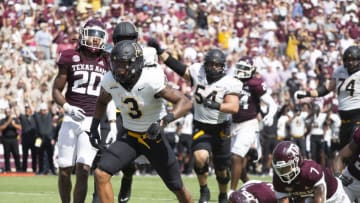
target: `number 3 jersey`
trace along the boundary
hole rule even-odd
[[[151,124],[166,115],[166,111],[163,99],[155,97],[155,95],[164,89],[167,85],[167,81],[164,73],[162,69],[157,67],[153,67],[149,68],[143,68],[141,75],[134,87],[129,92],[116,81],[114,79],[111,72],[106,73],[100,85],[111,95],[116,105],[116,107],[120,109],[123,121],[123,125],[126,129],[137,132],[145,132]]]
[[[360,109],[360,71],[355,72],[351,75],[349,75],[345,68],[341,67],[335,70],[333,74],[333,77],[336,81],[336,89],[338,96],[339,106],[339,110],[345,111],[357,109]]]
[[[99,95],[100,91],[100,83],[102,79],[104,74],[110,70],[110,61],[109,54],[104,52],[105,53],[97,58],[88,58],[84,56],[78,51],[73,49],[62,51],[58,59],[57,64],[60,68],[66,68],[67,72],[67,88],[65,96],[67,102],[71,105],[75,106],[80,107],[86,112],[86,116],[92,116],[94,113],[96,104],[96,100]]]
[[[241,81],[233,77],[225,75],[217,81],[210,84],[207,83],[205,69],[200,63],[196,63],[189,67],[189,69],[193,85],[195,89],[194,96],[194,120],[204,123],[209,124],[219,124],[229,120],[230,114],[221,112],[218,110],[207,108],[203,105],[204,99],[209,98],[213,99],[219,103],[223,103],[225,95],[231,94],[240,95],[243,85]]]

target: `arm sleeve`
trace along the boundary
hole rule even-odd
[[[113,100],[112,100],[108,103],[107,107],[106,112],[107,117],[109,121],[112,120],[116,120],[116,108],[115,104]]]

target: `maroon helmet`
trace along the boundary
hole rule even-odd
[[[229,198],[229,202],[232,203],[259,203],[258,199],[251,193],[245,190],[239,190],[232,193]]]
[[[80,29],[80,38],[79,40],[80,46],[87,47],[90,51],[94,52],[105,49],[105,45],[107,41],[108,35],[106,30],[104,24],[97,20],[90,20],[88,21],[87,21],[83,28]]]
[[[275,148],[272,154],[273,158],[272,165],[275,172],[279,177],[281,181],[288,184],[292,182],[300,173],[300,166],[302,162],[302,158],[299,147],[295,144],[293,142],[287,141],[283,141],[278,144]]]
[[[254,65],[253,61],[251,57],[243,57],[236,63],[234,72],[234,76],[239,79],[248,79],[252,77],[256,71],[256,67]]]

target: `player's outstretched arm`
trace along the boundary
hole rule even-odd
[[[326,80],[325,84],[321,84],[318,88],[310,91],[299,90],[294,93],[294,98],[296,99],[300,99],[308,97],[321,97],[326,95],[332,91],[334,91],[336,87],[336,79]]]
[[[164,62],[167,66],[186,80],[190,81],[191,77],[190,76],[190,71],[189,71],[187,66],[174,58],[167,52],[163,49],[161,47],[159,43],[156,39],[152,38],[148,41],[148,46],[152,47],[156,50],[157,54]]]

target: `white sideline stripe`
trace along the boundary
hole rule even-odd
[[[23,195],[30,196],[28,195],[35,196],[51,196],[56,195],[59,193],[51,192],[41,192],[37,193],[29,192],[30,193],[24,192],[16,192],[6,191],[2,191],[1,193],[0,191],[0,196],[1,194],[8,195]],[[176,201],[176,199],[172,199],[158,198],[153,198],[141,197],[133,196],[132,194],[131,199],[146,200],[166,201]],[[92,194],[87,194],[88,198],[92,198]],[[114,196],[115,200],[117,199],[117,196]]]

